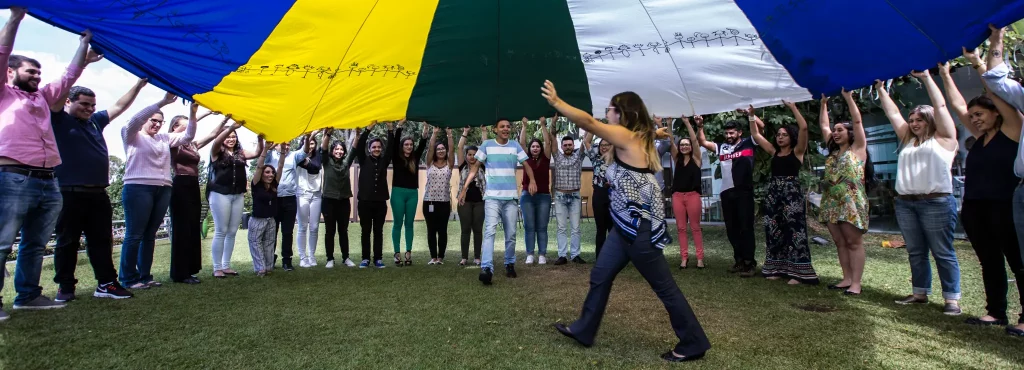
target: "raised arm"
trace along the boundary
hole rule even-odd
[[[467,139],[467,135],[468,135],[470,131],[470,127],[464,127],[462,133],[462,134],[458,142],[458,147],[457,151],[458,155],[458,160],[460,161],[459,166],[466,161],[466,152],[465,148]]]
[[[523,117],[521,122],[522,122],[520,131],[519,136],[519,143],[523,148],[527,148],[527,142],[528,142],[526,134],[527,134],[528,119],[525,117]],[[544,122],[539,123],[543,128]]]
[[[446,128],[445,130],[447,138],[447,146],[449,149],[447,157],[447,160],[449,168],[454,168],[455,163],[455,159],[452,151],[454,138],[453,137],[451,128]],[[432,148],[430,151],[431,152],[435,151]],[[429,147],[433,148],[434,146]]]
[[[695,132],[689,120],[686,116],[681,116],[680,119],[684,124],[687,130],[691,143],[692,156],[698,166],[702,166],[702,154],[699,147],[693,147],[692,145],[695,140],[696,136]],[[678,140],[673,143],[673,147],[676,147],[676,152],[678,152]],[[698,116],[693,117],[700,122],[702,122],[702,116],[698,115]]]
[[[0,58],[4,65],[9,65],[9,60],[12,53],[14,44],[20,23],[24,18],[27,12],[25,8],[18,6],[12,6],[10,9],[10,16],[2,29],[0,29]],[[8,81],[8,73],[3,73],[0,77],[0,81],[5,85]]]
[[[375,121],[365,130],[360,133],[354,150],[356,154],[358,160],[361,161],[366,158],[367,145],[369,134],[374,126],[378,123]]]
[[[957,140],[955,124],[949,111],[944,97],[929,71],[925,70],[926,71],[913,73],[914,77],[918,78],[922,81],[931,100],[934,111],[934,118],[936,130],[935,135],[947,150],[955,150],[958,142]]]
[[[92,32],[86,29],[80,38],[80,44],[71,62],[68,66],[65,72],[59,80],[49,83],[39,89],[39,93],[42,95],[48,106],[52,106],[56,104],[65,102],[60,98],[65,96],[74,85],[84,69],[88,64],[96,62],[102,59],[102,55],[96,53],[88,47],[92,37]]]
[[[145,78],[139,78],[135,85],[112,106],[107,109],[107,111],[111,121],[112,121],[122,114],[125,110],[129,108],[136,98],[142,89],[142,88],[146,86],[148,80]]]
[[[558,97],[554,84],[546,80],[542,89],[542,95],[553,108],[572,122],[577,124],[581,128],[603,139],[608,141],[614,146],[622,148],[631,145],[634,134],[629,130],[619,125],[610,125],[602,123],[586,112],[571,106],[563,101]]]
[[[273,146],[273,142],[268,142],[264,150],[260,152],[260,154],[257,160],[257,169],[265,163],[266,157],[269,152]],[[252,178],[252,184],[256,185],[262,177],[262,173],[256,173]],[[275,167],[275,174],[280,173],[280,169]]]
[[[257,140],[257,146],[253,151],[247,150],[243,150],[246,160],[256,158],[264,151],[265,147],[265,139],[263,134],[259,134]]]
[[[851,146],[858,158],[863,161],[866,160],[867,155],[866,150],[867,143],[866,136],[863,125],[862,116],[858,107],[852,95],[852,92],[843,89],[842,94],[848,106],[851,116],[851,124],[856,142]]]
[[[404,129],[404,125],[400,124],[398,128],[393,131],[389,130],[388,150],[387,151],[389,155],[387,158],[399,157],[401,154],[402,147],[401,143],[396,142],[399,140],[402,140],[402,134]]]
[[[125,144],[133,142],[141,129],[160,108],[173,102],[178,98],[171,93],[166,93],[162,100],[137,112],[122,129],[122,139]]]
[[[593,148],[593,136],[594,136],[591,132],[587,131],[586,130],[580,149],[583,151],[591,151]]]
[[[789,101],[783,100],[783,104],[790,109],[796,120],[798,129],[798,138],[795,146],[793,149],[797,157],[802,161],[807,148],[809,131],[806,120],[794,103]]]
[[[279,149],[278,162],[275,173],[276,173],[276,179],[279,183],[283,172],[283,168],[285,164],[286,158],[288,157],[289,153],[282,152],[281,153]],[[270,145],[267,149],[269,150]]]
[[[694,117],[695,123],[697,126],[696,139],[699,145],[707,150],[711,153],[717,153],[718,148],[716,144],[707,140],[705,136],[704,129],[703,118],[700,114]]]
[[[436,139],[438,130],[435,126],[431,132],[429,139],[429,144],[428,144],[430,148],[435,148],[436,144]],[[434,150],[428,150],[426,156],[426,162],[429,167],[434,161]]]
[[[219,124],[204,137],[201,139],[195,142],[197,148],[200,149],[204,147],[218,137],[221,132],[229,128],[230,127],[225,125],[231,116],[227,114],[224,118],[220,124]],[[205,117],[209,115],[209,113],[202,116]],[[197,122],[202,119],[203,118],[198,118]]]
[[[950,108],[958,117],[965,128],[975,137],[980,137],[982,133],[978,128],[971,124],[966,101],[957,87],[950,73],[949,63],[939,63],[939,70],[945,89]]]
[[[556,142],[553,136],[556,129],[555,124],[556,126],[556,120],[552,120],[550,127],[543,122],[540,123],[543,139],[543,153],[546,158],[551,158],[551,145]],[[529,147],[523,146],[524,150],[529,150]],[[532,182],[532,176],[531,179]]]
[[[418,143],[415,149],[413,154],[414,161],[418,161],[422,156],[427,147],[427,136],[428,130],[433,127],[424,122],[423,126],[423,130],[421,134],[421,138]]]
[[[748,109],[737,109],[742,113],[743,113],[748,117],[749,127],[751,132],[751,136],[755,143],[763,150],[770,155],[775,155],[776,152],[774,147],[763,135],[761,131],[763,123],[757,115],[753,106],[749,105]]]
[[[829,118],[828,103],[828,97],[822,94],[820,101],[819,123],[823,142],[827,142],[832,135],[830,122]]]
[[[320,146],[322,150],[326,150],[331,151],[330,145],[333,129],[329,128],[325,128],[322,133],[321,144]]]
[[[989,38],[990,44],[988,58],[988,70],[981,76],[985,81],[988,88],[1005,101],[1016,109],[1024,111],[1024,88],[1017,82],[1009,78],[1009,68],[1003,61],[1003,42],[1004,30],[990,25],[991,34]]]
[[[907,135],[909,135],[909,128],[897,105],[890,96],[883,81],[877,80],[875,82],[875,87],[878,92],[879,97],[881,101],[883,110],[886,116],[889,120],[900,142],[902,142]]]
[[[1022,129],[1022,122],[1024,122],[1024,116],[1022,116],[1021,112],[1011,106],[1005,101],[989,90],[986,94],[991,98],[1003,120],[1003,122],[1000,129],[1006,136],[1012,139],[1016,139],[1020,138]]]
[[[172,133],[168,134],[169,140],[169,146],[172,148],[178,147],[186,144],[192,141],[195,135],[197,126],[196,114],[200,105],[194,101],[190,106],[190,111],[189,120],[185,131],[180,133]]]

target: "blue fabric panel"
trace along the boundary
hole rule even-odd
[[[295,0],[250,1],[247,6],[240,6],[237,1],[213,0],[30,0],[29,14],[51,25],[76,33],[89,29],[94,33],[92,45],[113,63],[140,77],[148,77],[153,85],[187,98],[193,95],[210,91],[230,72],[245,64],[260,47],[291,7]],[[0,8],[8,8],[13,5],[24,6],[25,0],[0,0]]]
[[[816,96],[823,93],[829,95],[837,94],[841,88],[854,89],[871,85],[875,79],[887,79],[909,74],[911,70],[933,68],[938,63],[961,55],[961,47],[974,48],[989,35],[987,25],[1005,26],[1024,17],[1024,0],[736,0],[737,5],[744,11],[777,61],[787,69],[798,84],[808,89]]]

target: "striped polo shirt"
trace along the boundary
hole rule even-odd
[[[487,185],[483,199],[506,200],[518,199],[518,190],[516,176],[517,165],[526,161],[528,156],[519,143],[511,139],[506,144],[502,145],[491,139],[480,145],[475,157],[485,165]]]

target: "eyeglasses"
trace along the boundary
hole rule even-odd
[[[152,123],[163,124],[164,122],[164,120],[157,119],[153,118],[149,119],[150,120],[148,121]]]
[[[614,107],[606,107],[605,109],[605,113],[606,115],[610,112],[614,110],[615,111],[617,111],[618,110]]]

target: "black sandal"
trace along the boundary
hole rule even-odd
[[[397,268],[403,266],[400,256],[401,256],[401,254],[396,252],[395,254],[394,252],[394,262]]]
[[[407,251],[406,253],[405,251],[405,266],[410,266],[413,264],[411,258],[411,251]]]

